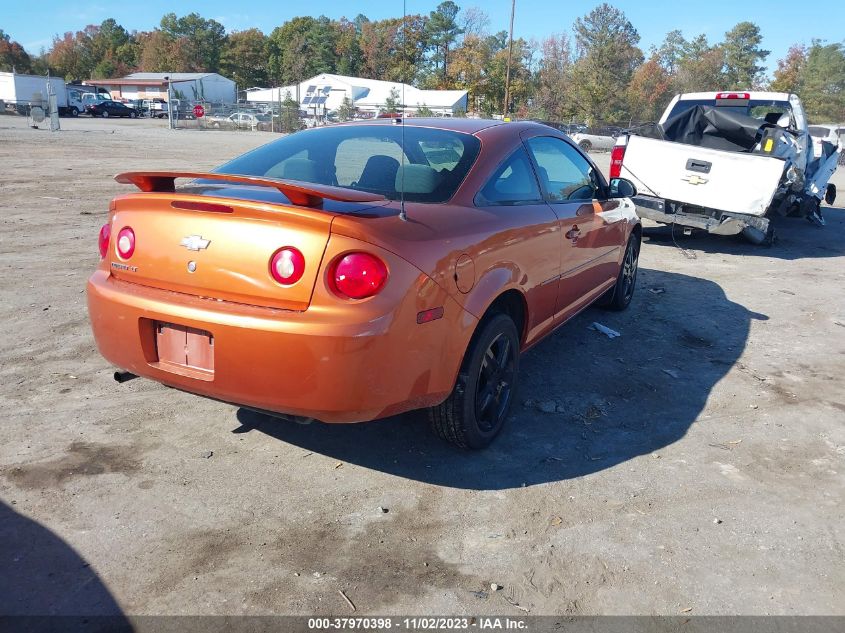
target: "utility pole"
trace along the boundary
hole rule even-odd
[[[515,0],[512,0],[512,5],[510,19],[509,40],[509,44],[506,69],[506,77],[505,92],[503,108],[503,118],[508,118],[510,95],[510,74],[512,58],[513,40],[513,29],[515,9]]]

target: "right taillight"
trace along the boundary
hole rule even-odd
[[[617,145],[612,148],[610,160],[610,171],[609,169],[610,178],[619,178],[621,175],[621,169],[623,162],[626,146]]]
[[[377,294],[384,286],[388,277],[388,271],[386,265],[376,256],[361,252],[347,254],[335,261],[329,272],[329,280],[336,293],[352,299],[363,299]]]
[[[106,223],[100,229],[98,239],[98,246],[100,258],[104,259],[107,255],[110,238],[111,229],[110,224]]]

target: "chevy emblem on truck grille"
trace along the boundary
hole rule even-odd
[[[694,185],[705,184],[709,181],[707,178],[703,178],[695,174],[688,174],[681,179],[686,181],[690,184]]]
[[[191,251],[198,251],[202,249],[206,249],[210,243],[210,240],[204,239],[199,235],[193,235],[184,237],[179,244]]]

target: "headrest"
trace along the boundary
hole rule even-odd
[[[427,165],[407,164],[400,167],[396,174],[395,183],[396,191],[412,194],[432,194],[440,183],[440,174],[434,169]]]
[[[282,172],[281,178],[286,179],[313,182],[317,181],[317,174],[316,163],[311,160],[303,158],[291,158],[284,162]]]

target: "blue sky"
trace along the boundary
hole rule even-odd
[[[360,12],[373,19],[402,15],[402,0],[352,3],[336,0],[316,0],[306,3],[281,3],[276,0],[254,0],[238,3],[227,0],[205,0],[201,2],[166,2],[159,0],[143,0],[129,3],[40,0],[35,11],[22,2],[7,2],[0,18],[0,27],[32,53],[50,44],[53,36],[68,31],[74,31],[112,17],[129,30],[148,30],[157,26],[162,15],[173,10],[180,16],[195,11],[206,17],[219,20],[229,31],[257,27],[267,33],[291,17],[306,14],[353,18]],[[623,10],[641,35],[641,46],[645,51],[662,40],[666,32],[676,28],[682,30],[688,38],[704,32],[712,42],[721,40],[725,32],[738,22],[748,19],[760,25],[764,38],[763,47],[773,52],[766,62],[771,70],[794,42],[809,43],[812,38],[841,41],[843,34],[839,26],[845,16],[845,3],[833,0],[817,0],[807,4],[775,0],[709,0],[705,2],[667,2],[618,0],[610,3]],[[571,24],[598,4],[598,0],[569,0],[565,2],[517,0],[515,36],[540,39],[553,33],[571,32]],[[491,31],[507,30],[511,0],[456,0],[460,7],[481,6],[491,18]],[[439,0],[407,0],[408,13],[429,13]]]

